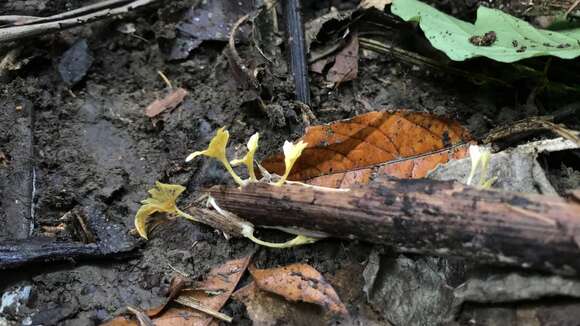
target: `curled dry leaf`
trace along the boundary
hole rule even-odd
[[[251,256],[238,259],[234,259],[212,269],[203,281],[197,283],[194,290],[185,290],[185,287],[190,285],[190,282],[185,278],[181,276],[176,276],[172,279],[167,300],[163,305],[153,308],[145,310],[145,314],[152,319],[156,326],[204,326],[216,324],[213,318],[204,313],[185,306],[177,305],[171,302],[178,297],[186,297],[197,302],[201,306],[203,306],[215,311],[219,311],[230,297],[249,264]],[[139,325],[137,321],[124,316],[120,316],[102,325],[103,326],[135,326]]]
[[[185,59],[189,56],[190,52],[196,48],[204,41],[228,41],[228,37],[236,20],[241,16],[254,10],[254,1],[247,0],[231,1],[205,1],[195,4],[186,12],[181,21],[176,24],[177,37],[169,55],[169,60],[180,60]],[[243,30],[242,38],[247,39],[250,30]]]
[[[420,178],[439,164],[466,156],[466,143],[472,139],[467,130],[454,121],[424,113],[396,111],[397,112],[372,112],[349,119],[309,128],[301,140],[309,144],[294,166],[288,180],[307,181],[307,183],[331,187],[347,187],[355,183],[368,183],[373,175],[386,174],[403,178]],[[278,174],[284,173],[284,162],[281,153],[263,160],[262,166],[271,172]]]
[[[257,286],[255,282],[251,283],[238,290],[232,295],[232,299],[241,302],[245,305],[247,313],[254,325],[270,326],[277,325],[325,325],[330,323],[321,312],[317,306],[305,303],[290,302],[278,295],[261,290]]]
[[[176,107],[183,102],[184,98],[188,94],[187,90],[182,88],[178,88],[168,94],[165,98],[156,100],[149,105],[145,110],[145,114],[149,117],[152,118],[160,114],[168,109],[172,109]]]
[[[204,280],[196,285],[198,290],[188,290],[181,293],[180,296],[184,296],[199,303],[199,304],[216,311],[220,310],[230,297],[248,266],[251,256],[248,256],[243,258],[232,260],[220,266],[213,268]],[[212,317],[200,312],[192,311],[189,325],[199,325],[206,326],[211,324],[214,319]],[[192,317],[195,319],[195,323],[191,322]]]
[[[319,74],[323,74],[323,72],[326,66],[331,62],[331,58],[326,57],[318,60],[312,63],[309,68],[310,71],[315,72]]]
[[[306,45],[309,52],[312,43],[317,40],[318,35],[325,25],[329,22],[338,22],[344,19],[348,18],[348,15],[343,14],[335,7],[331,7],[329,12],[305,23],[305,31]]]
[[[353,34],[346,45],[336,56],[334,65],[330,69],[327,75],[327,80],[336,83],[340,83],[356,79],[358,72],[358,60],[359,44],[357,35]]]
[[[166,309],[171,301],[176,298],[183,289],[191,283],[185,278],[179,275],[172,278],[166,300],[160,305],[156,307],[145,310],[144,311],[138,308],[129,306],[127,310],[136,316],[137,320],[134,320],[124,316],[119,316],[108,322],[100,325],[103,326],[128,326],[139,325],[143,326],[144,322],[143,321],[157,316],[166,311],[162,316],[166,316],[172,308]],[[162,325],[157,318],[155,325]],[[173,324],[164,324],[168,326]]]
[[[291,301],[300,301],[312,303],[319,305],[333,314],[344,316],[348,315],[348,311],[332,287],[317,270],[306,264],[293,264],[284,267],[268,269],[256,269],[254,266],[249,269],[258,287],[262,290],[280,295]]]

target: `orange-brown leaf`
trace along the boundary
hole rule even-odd
[[[156,100],[149,105],[145,110],[146,115],[151,118],[156,116],[168,109],[171,109],[176,107],[183,101],[185,97],[188,93],[184,88],[179,88],[168,94],[165,98]]]
[[[469,143],[461,145],[426,155],[388,162],[367,168],[325,175],[308,180],[308,183],[313,185],[337,188],[347,188],[357,184],[366,184],[370,181],[372,176],[377,176],[386,175],[403,179],[415,179],[424,177],[439,164],[443,164],[451,160],[456,160],[468,156],[468,151]]]
[[[197,287],[201,289],[207,289],[222,292],[217,295],[198,290],[194,291],[186,291],[181,293],[181,295],[186,295],[203,305],[216,311],[220,310],[230,297],[248,266],[251,256],[248,256],[243,258],[230,261],[218,267],[212,269],[204,281],[200,282]],[[194,311],[196,323],[191,323],[191,317],[189,325],[199,325],[208,326],[213,320],[213,318],[201,312]]]
[[[335,314],[345,316],[348,312],[346,308],[331,285],[325,280],[321,274],[312,267],[306,264],[293,264],[284,267],[268,269],[258,269],[250,267],[250,271],[258,287],[262,290],[280,295],[291,301],[300,301],[318,304],[329,311]]]
[[[203,282],[198,283],[196,287],[204,290],[187,290],[183,291],[185,284],[184,277],[178,276],[172,279],[167,302],[160,306],[150,309],[144,312],[150,317],[155,317],[153,320],[156,326],[206,326],[212,324],[217,324],[212,317],[189,307],[174,304],[170,302],[178,296],[186,295],[194,299],[201,305],[216,311],[220,310],[229,298],[234,290],[249,264],[251,256],[238,259],[232,260],[212,269]],[[138,326],[138,321],[124,316],[120,316],[100,326]],[[220,294],[208,294],[205,290],[210,289]]]
[[[320,313],[316,306],[308,304],[288,301],[278,295],[268,292],[259,289],[254,281],[244,287],[238,290],[232,295],[232,299],[241,302],[245,305],[247,313],[254,325],[325,325],[330,324],[330,319],[334,316],[327,316]]]
[[[465,149],[455,147],[471,140],[469,133],[458,122],[424,113],[398,111],[396,112],[372,112],[349,119],[309,128],[301,139],[309,144],[296,163],[288,179],[292,180],[307,181],[313,184],[336,187],[368,182],[373,174],[383,172],[400,177],[424,177],[426,173],[440,163],[445,163],[451,158],[465,156]],[[268,171],[280,174],[284,172],[283,156],[279,154],[263,160],[262,164]],[[390,163],[380,171],[376,171],[379,165],[384,165]],[[407,159],[413,158],[413,163],[402,163]],[[433,154],[432,158],[426,158],[428,154]]]

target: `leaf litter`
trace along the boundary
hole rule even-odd
[[[178,88],[168,93],[163,99],[158,99],[153,102],[145,108],[145,115],[150,118],[155,117],[167,110],[175,108],[181,104],[189,92],[183,88]]]
[[[179,60],[187,58],[190,52],[195,49],[204,41],[218,41],[227,42],[232,26],[239,17],[255,9],[252,1],[242,0],[244,1],[213,1],[205,2],[198,7],[192,6],[186,13],[183,18],[177,25],[177,37],[169,55],[170,60]],[[243,37],[247,37],[248,31],[244,30]]]
[[[367,183],[374,174],[387,174],[392,176],[408,178],[421,178],[438,165],[454,159],[464,158],[467,154],[467,145],[472,139],[468,131],[455,121],[423,113],[396,111],[394,112],[371,112],[345,120],[308,128],[301,140],[308,144],[289,176],[289,180],[307,181],[312,184],[333,187],[347,187],[355,183]],[[262,160],[262,166],[269,171],[279,174],[283,171],[282,155],[278,154]]]
[[[309,265],[301,263],[281,267],[266,269],[258,269],[254,266],[250,266],[249,270],[254,281],[244,288],[235,293],[235,297],[247,305],[254,310],[258,309],[255,305],[258,296],[263,296],[260,291],[276,294],[283,297],[287,300],[293,302],[304,302],[316,304],[332,315],[337,316],[344,317],[348,316],[348,311],[333,288],[318,271]],[[269,300],[262,298],[258,300]]]
[[[340,83],[350,81],[356,79],[358,72],[358,60],[359,44],[357,35],[353,34],[344,48],[336,54],[335,61],[333,65],[327,73],[327,80],[336,83]]]
[[[280,325],[284,324],[291,325],[320,325],[327,324],[327,321],[321,313],[319,307],[306,303],[290,302],[278,295],[259,289],[255,282],[252,282],[235,292],[232,297],[235,300],[243,303],[250,318],[255,325]]]
[[[190,287],[193,283],[182,275],[173,276],[167,299],[162,305],[144,311],[142,312],[158,326],[202,326],[215,325],[214,317],[191,307],[187,305],[191,302],[203,309],[218,312],[229,299],[247,268],[251,259],[251,255],[242,258],[231,260],[219,266],[212,268],[202,281],[195,283],[195,288]],[[106,326],[128,326],[139,325],[137,321],[124,316],[120,316],[102,325]],[[181,306],[173,303],[174,301],[187,304]]]

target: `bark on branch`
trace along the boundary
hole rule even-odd
[[[576,275],[580,270],[580,202],[578,198],[564,199],[559,197],[481,190],[453,182],[426,180],[383,180],[374,184],[352,189],[346,192],[334,192],[297,185],[278,187],[257,183],[242,188],[214,187],[209,190],[220,206],[260,226],[295,227],[316,231],[321,231],[338,238],[354,239],[393,246],[399,252],[435,255],[449,255],[469,257],[483,263],[509,265],[542,270],[568,275]]]
[[[160,0],[135,0],[130,2],[122,0],[106,0],[106,1],[61,14],[45,18],[33,17],[28,21],[26,21],[21,25],[12,26],[0,28],[0,43],[14,41],[39,35],[48,34],[103,19],[114,17],[132,12],[137,9],[159,1]],[[0,21],[13,18],[15,17],[1,18],[7,16],[0,16]]]

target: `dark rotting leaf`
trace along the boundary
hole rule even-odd
[[[74,86],[84,78],[93,63],[93,57],[87,42],[85,39],[80,39],[73,44],[63,55],[58,65],[58,71],[63,81],[70,87]]]

